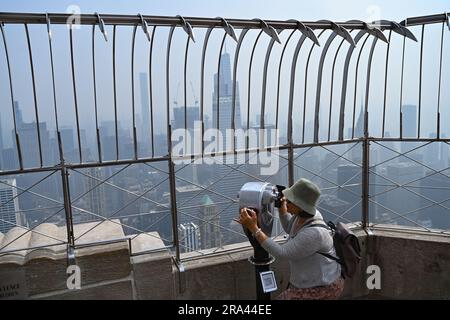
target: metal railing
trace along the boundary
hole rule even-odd
[[[171,235],[162,239],[168,247],[175,248],[175,256],[179,261],[184,238],[179,236],[178,228],[181,216],[199,220],[199,227],[210,225],[228,233],[235,233],[245,241],[245,235],[220,222],[221,213],[235,208],[237,200],[216,187],[234,173],[250,180],[269,181],[276,178],[291,185],[300,175],[322,180],[322,188],[331,198],[344,191],[354,199],[337,215],[331,208],[320,207],[325,213],[348,222],[347,214],[359,210],[362,228],[369,228],[371,206],[378,206],[398,217],[407,218],[414,210],[402,215],[379,202],[377,198],[388,191],[372,192],[371,187],[387,186],[402,189],[447,211],[444,201],[436,201],[413,190],[411,183],[436,175],[449,178],[444,172],[447,168],[436,169],[393,148],[385,145],[392,142],[421,143],[414,151],[433,143],[447,146],[450,140],[442,135],[447,105],[442,102],[445,73],[445,28],[450,26],[448,13],[406,19],[400,23],[384,20],[368,23],[357,20],[338,22],[323,20],[313,22],[181,17],[164,17],[141,15],[82,14],[76,18],[66,14],[0,13],[3,50],[0,64],[5,71],[1,81],[11,108],[1,104],[4,125],[10,118],[13,135],[10,157],[15,167],[6,166],[6,156],[0,157],[0,177],[35,175],[39,177],[29,188],[12,187],[20,192],[0,206],[4,206],[23,194],[31,194],[60,208],[32,227],[8,222],[29,232],[36,232],[36,227],[63,212],[68,239],[57,242],[73,249],[81,237],[98,227],[104,221],[111,221],[131,230],[136,238],[170,217]],[[174,155],[172,145],[173,126],[191,131],[188,107],[193,100],[202,138],[208,128],[239,130],[274,128],[286,132],[279,135],[285,140],[268,143],[263,140],[252,146],[248,135],[241,146],[234,135],[230,147],[207,150],[204,139],[199,150]],[[375,169],[388,160],[371,166],[371,144],[397,154],[392,160],[403,157],[432,171],[423,177],[411,179],[408,183],[399,183]],[[435,126],[428,126],[435,136],[423,136],[423,119],[431,115],[429,109],[424,110],[424,52],[428,49],[434,52],[439,65],[438,73],[433,75],[437,85],[435,114],[431,114]],[[86,195],[108,187],[134,198],[107,215],[75,204]],[[161,176],[140,192],[130,191],[113,179],[132,166],[152,170]],[[184,169],[205,158],[215,158],[226,169],[219,178],[200,183],[181,175]],[[263,177],[245,170],[253,156],[265,150],[285,161],[276,175]],[[409,78],[405,79],[409,49],[413,58],[418,58],[417,116],[404,113],[405,87],[411,88]],[[223,207],[212,215],[202,217],[189,210],[206,207],[191,202],[204,193],[221,197],[214,203]],[[347,175],[341,184],[324,176],[325,171],[343,161],[358,168],[357,174]],[[63,198],[46,196],[30,190],[56,173],[62,174],[57,190]],[[35,131],[30,135],[15,100],[24,94],[32,97],[30,112]],[[81,213],[102,221],[80,235],[74,234],[74,215]],[[75,143],[69,156],[62,134],[62,124],[68,118],[76,125]],[[29,71],[17,66],[17,48],[11,48],[22,34],[25,41]],[[308,168],[311,150],[317,150],[335,158],[331,162],[319,168]],[[156,215],[162,215],[143,228],[113,220]],[[148,202],[158,210],[119,214],[140,200]],[[75,197],[73,176],[78,175],[95,182]],[[434,25],[441,25],[439,38],[426,47],[426,27],[437,33]],[[137,112],[136,70],[141,70],[141,113]],[[40,125],[44,119],[54,127],[54,141],[51,146],[44,126]],[[246,161],[238,166],[228,164],[223,157],[243,155]],[[107,178],[84,172],[92,167],[111,171]],[[160,186],[168,192],[168,200],[148,195]],[[108,137],[102,121],[107,113],[114,114]],[[180,201],[181,186],[190,186],[198,189]],[[92,132],[92,151],[83,139],[83,130]],[[24,90],[25,72],[30,72],[31,92]],[[183,84],[183,106],[178,108],[178,89]],[[398,126],[398,136],[386,137],[387,129]],[[381,104],[373,107],[373,91],[379,93]],[[415,41],[420,46],[418,57],[413,56],[416,48],[407,47]],[[33,42],[33,36],[45,35],[47,42]],[[224,69],[228,62],[231,79],[223,79]],[[363,97],[358,120],[357,115],[357,96]],[[226,44],[234,49],[225,62]],[[46,98],[52,107],[51,114],[42,103]],[[372,183],[377,177],[391,183]],[[411,128],[410,119],[417,119],[417,127]],[[252,115],[259,115],[255,124],[250,123]],[[177,165],[178,160],[189,160],[189,164]],[[121,136],[124,121],[128,134]],[[222,89],[225,80],[232,88]],[[42,94],[45,80],[48,93]],[[401,54],[393,54],[396,44]],[[52,147],[57,155],[50,159]],[[381,80],[379,86],[373,84],[375,79]],[[8,242],[0,251],[7,252]],[[36,143],[26,141],[35,136]],[[241,101],[245,101],[246,108],[241,108]],[[182,117],[176,117],[174,108]],[[42,69],[49,71],[44,77]],[[392,101],[395,94],[399,102]],[[166,171],[159,164],[167,165]],[[129,56],[118,58],[128,52]],[[370,40],[370,49],[365,49]]]

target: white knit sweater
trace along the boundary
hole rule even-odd
[[[334,282],[341,275],[341,266],[335,261],[325,257],[317,252],[321,252],[336,256],[330,231],[324,228],[318,227],[308,227],[307,224],[314,219],[319,221],[312,222],[313,224],[324,223],[323,218],[320,212],[316,210],[316,215],[305,221],[304,227],[297,230],[293,226],[297,224],[297,216],[294,217],[289,213],[279,217],[283,228],[289,236],[285,243],[279,244],[269,238],[260,245],[274,257],[288,259],[290,266],[290,283],[297,288],[307,288],[328,285]]]

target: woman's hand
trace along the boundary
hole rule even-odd
[[[240,213],[239,220],[235,220],[244,226],[252,233],[253,233],[258,229],[256,212],[254,210],[247,208],[241,208]]]
[[[280,199],[281,203],[281,205],[279,209],[278,208],[279,214],[281,216],[287,213],[287,199],[284,197]]]

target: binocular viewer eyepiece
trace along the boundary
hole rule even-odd
[[[238,194],[239,202],[239,210],[246,207],[252,209],[256,212],[257,216],[258,225],[267,236],[271,236],[273,224],[273,214],[274,208],[279,208],[281,205],[281,199],[283,196],[282,191],[286,187],[264,182],[248,182],[242,186]],[[244,229],[251,243],[254,247],[259,245],[253,238],[252,236],[248,234],[248,230]]]

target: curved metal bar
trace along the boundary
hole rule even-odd
[[[359,20],[351,20],[346,22],[351,23],[361,23],[364,25],[364,29],[366,32],[379,39],[386,43],[389,43],[389,41],[385,36],[381,29],[380,29],[375,26],[381,25],[381,22],[375,22],[371,24],[369,24],[363,21]]]
[[[389,34],[387,48],[385,62],[385,76],[384,95],[383,111],[382,130],[382,136],[384,139],[385,127],[385,119],[387,99],[387,90],[388,70],[389,57],[390,49],[390,44],[392,32],[390,29]]]
[[[105,28],[105,25],[103,20],[98,13],[95,13],[96,17],[97,15],[97,21],[99,28],[102,33],[104,37],[105,41],[108,41],[107,36],[107,32]]]
[[[92,53],[93,75],[93,79],[94,101],[94,107],[95,115],[96,131],[97,145],[99,160],[100,164],[102,161],[102,152],[101,145],[100,132],[98,124],[98,113],[97,96],[96,83],[95,50],[95,23],[92,28]]]
[[[291,66],[290,81],[289,99],[288,106],[288,121],[287,134],[288,144],[292,146],[293,140],[292,117],[294,93],[295,81],[296,68],[298,60],[299,53],[302,46],[307,37],[308,36],[302,35],[297,43],[294,53]]]
[[[37,132],[38,148],[39,153],[40,167],[44,166],[43,165],[42,150],[41,136],[40,131],[40,126],[38,108],[37,98],[36,91],[36,86],[33,61],[31,44],[30,39],[29,32],[27,24],[24,24],[27,41],[28,51],[29,55],[29,59],[31,72],[32,84],[34,103],[35,115]]]
[[[264,66],[263,73],[262,94],[261,104],[260,119],[260,127],[261,129],[265,129],[265,123],[264,119],[265,111],[266,94],[267,78],[268,64],[273,46],[276,40],[272,38],[268,46],[266,53]],[[280,33],[285,30],[279,30],[279,35]]]
[[[141,22],[141,26],[149,42],[151,41],[151,39],[150,35],[148,31],[148,25],[147,23],[141,14],[138,14],[140,18]]]
[[[184,87],[184,129],[186,133],[187,127],[187,73],[188,53],[189,49],[190,39],[191,38],[187,37],[185,50],[184,71],[183,81]],[[187,154],[187,139],[185,139],[185,143],[184,152],[186,156]]]
[[[235,52],[233,71],[233,83],[232,104],[232,110],[231,125],[233,132],[236,130],[235,124],[236,102],[236,97],[237,81],[236,76],[237,78],[237,69],[240,50],[243,41],[249,29],[243,29],[240,34]],[[236,150],[235,139],[233,139],[233,150],[237,151]],[[242,124],[243,123],[238,124],[241,126]]]
[[[287,20],[289,22],[295,22],[297,25],[297,30],[298,30],[312,41],[318,46],[320,46],[319,40],[318,39],[314,32],[310,27],[306,26],[301,22],[297,20],[293,19]]]
[[[177,26],[172,26],[169,33],[167,46],[166,63],[166,97],[167,109],[166,107],[167,134],[168,140],[171,135],[170,128],[170,56],[171,44],[173,36],[174,31],[176,27]],[[169,150],[169,155],[171,152],[171,150]]]
[[[135,43],[137,26],[135,25],[133,29],[132,43],[131,62],[131,84],[132,90],[131,94],[132,98],[132,118],[133,124],[132,122],[133,130],[133,141],[134,155],[134,159],[138,159],[137,146],[137,137],[135,109],[135,93],[134,72],[134,61]]]
[[[228,21],[221,17],[218,17],[219,20],[220,18],[223,24],[223,28],[227,34],[237,42],[239,42],[238,41],[234,28],[231,24],[228,23]]]
[[[424,35],[425,25],[422,25],[421,42],[420,57],[420,61],[419,82],[419,87],[418,116],[418,123],[417,138],[420,138],[421,117],[422,94],[422,85],[423,65],[423,53]]]
[[[304,144],[305,134],[305,130],[306,110],[307,90],[307,80],[308,74],[309,64],[313,49],[314,49],[314,45],[313,45],[310,50],[309,54],[308,55],[307,61],[305,69],[305,80],[304,99],[303,119],[302,128],[302,144]],[[322,30],[318,37],[319,39],[322,35],[326,30],[327,29],[325,29],[323,30]]]
[[[250,119],[250,112],[251,82],[251,75],[252,65],[254,54],[256,47],[261,35],[262,35],[263,30],[261,30],[258,35],[254,43],[250,58],[249,66],[248,79],[247,106],[247,133],[249,129]],[[249,137],[247,134],[246,139],[246,147],[248,150],[249,144]]]
[[[152,81],[152,63],[153,45],[155,34],[156,28],[158,27],[154,26],[153,29],[150,43],[149,52],[149,92],[150,112],[151,131],[152,157],[153,159],[154,155],[154,130],[153,111],[153,102]]]
[[[437,139],[441,138],[440,137],[440,103],[441,91],[442,73],[442,69],[443,51],[444,35],[444,31],[445,23],[442,23],[441,39],[440,52],[439,76],[438,92],[437,105]],[[449,25],[449,31],[450,29],[450,23]],[[449,23],[449,21],[446,22]]]
[[[224,44],[226,39],[227,33],[225,32],[222,39],[220,48],[219,53],[218,63],[217,82],[217,130],[220,130],[220,116],[219,118],[220,110],[220,72],[221,58]]]
[[[364,48],[367,41],[370,36],[368,33],[360,49],[357,60],[355,70],[355,77],[354,96],[353,116],[352,127],[352,139],[354,138],[355,124],[356,109],[357,97],[358,74],[359,64],[362,53]]]
[[[356,46],[351,46],[348,50],[344,66],[343,75],[341,95],[341,101],[339,121],[339,127],[338,140],[344,140],[344,130],[346,93],[347,89],[348,73],[349,66],[351,57]],[[357,44],[363,36],[364,34],[368,33],[369,35],[372,34],[376,37],[382,39],[377,31],[375,31],[370,27],[366,24],[366,28],[358,32],[354,39],[355,44]],[[410,33],[409,29],[399,26],[395,26],[393,22],[383,20],[373,23],[379,25],[384,21],[387,23],[391,23],[396,28],[392,30],[398,33],[405,34]],[[357,21],[356,19],[351,21]]]
[[[175,16],[181,20],[182,27],[183,29],[188,35],[192,40],[195,44],[195,39],[193,29],[191,25],[185,19],[185,18],[179,15]]]
[[[328,20],[320,20],[316,22],[329,23],[330,23],[332,31],[347,40],[352,46],[356,46],[356,44],[355,42],[348,31],[344,28],[337,24],[332,21]]]
[[[380,21],[375,21],[374,24],[381,25],[383,25],[390,24],[392,29],[391,30],[396,33],[412,40],[416,42],[418,41],[417,39],[411,31],[405,26],[394,21],[384,20],[378,20]]]
[[[117,105],[116,76],[116,63],[115,59],[116,37],[116,25],[114,25],[113,28],[113,88],[114,106],[115,126],[116,150],[116,160],[119,160],[119,153],[118,134],[118,118]]]
[[[14,96],[12,80],[11,68],[10,63],[7,43],[3,23],[0,23],[0,30],[1,30],[6,59],[9,79],[10,93],[12,113],[13,115],[13,121],[15,136],[17,151],[19,163],[20,170],[23,170],[23,163],[22,154],[19,135],[18,132],[16,118],[16,114],[14,104]]]
[[[278,129],[279,111],[279,95],[280,91],[281,75],[281,69],[284,56],[287,46],[289,42],[296,30],[293,30],[290,34],[285,43],[281,54],[280,59],[278,70],[277,89],[277,94],[276,113],[276,117],[275,124],[276,130]]]
[[[207,47],[211,32],[212,32],[214,28],[212,27],[207,29],[207,31],[205,35],[202,53],[201,68],[201,82],[200,103],[200,107],[199,114],[200,112],[201,130],[201,135],[203,138],[204,134],[204,82],[204,70],[206,53]],[[202,139],[202,154],[203,156],[204,146],[204,139]]]
[[[72,78],[73,90],[74,98],[74,102],[76,119],[77,131],[78,143],[79,153],[80,163],[83,163],[82,154],[81,142],[80,129],[79,119],[78,108],[77,94],[76,87],[75,67],[74,65],[73,44],[73,28],[71,24],[70,29],[70,52],[71,58]]]
[[[400,107],[399,109],[400,113],[399,117],[400,125],[399,124],[400,131],[399,136],[400,134],[400,139],[402,139],[403,133],[402,122],[403,116],[402,112],[403,96],[403,91],[404,75],[404,71],[405,51],[405,45],[406,37],[403,37],[402,54],[401,76],[400,93]]]
[[[379,38],[375,37],[373,40],[371,48],[369,55],[368,62],[367,70],[366,83],[365,105],[364,118],[364,128],[363,132],[365,138],[368,138],[368,108],[369,98],[370,88],[371,70],[373,58],[373,55],[375,47]]]
[[[56,89],[55,78],[54,69],[53,52],[52,43],[51,22],[49,18],[47,13],[46,12],[47,29],[49,44],[50,65],[51,65],[52,84],[54,112],[55,118],[56,131],[59,132],[59,125],[57,108]],[[60,159],[62,159],[62,154],[60,154]],[[58,141],[59,143],[62,141]]]
[[[257,21],[259,21],[260,22],[262,31],[263,31],[273,39],[279,43],[281,44],[281,42],[278,36],[278,34],[276,30],[271,26],[268,25],[264,20],[257,18],[256,18],[252,20]]]
[[[330,141],[331,131],[331,124],[332,112],[333,92],[333,85],[334,81],[335,67],[338,55],[342,46],[345,41],[345,39],[342,39],[339,45],[337,50],[333,61],[331,77],[330,94],[330,100],[328,128],[328,137],[327,141],[329,142]],[[353,30],[349,31],[352,32]]]
[[[318,75],[317,79],[316,100],[315,109],[314,132],[314,141],[316,144],[319,140],[320,113],[320,103],[322,82],[323,70],[324,63],[326,55],[330,46],[333,41],[338,35],[342,37],[346,40],[352,45],[354,46],[356,45],[353,39],[350,34],[346,29],[342,28],[331,22],[333,27],[333,33],[329,37],[322,51],[321,57],[319,63]]]

